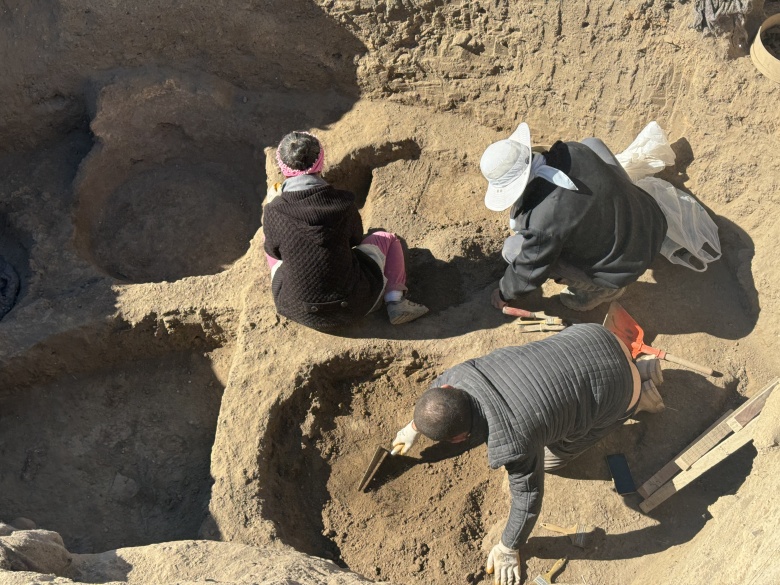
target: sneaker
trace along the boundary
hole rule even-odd
[[[389,318],[391,324],[396,325],[406,323],[414,320],[422,316],[428,312],[428,308],[423,305],[412,302],[405,298],[400,301],[387,303],[387,311]]]
[[[622,296],[625,291],[625,287],[617,289],[601,289],[597,291],[586,291],[580,290],[570,287],[566,287],[559,295],[559,299],[562,304],[570,309],[578,311],[589,311],[604,303],[616,300]]]
[[[643,381],[651,380],[656,386],[663,383],[663,377],[661,365],[661,360],[652,356],[651,358],[639,359],[635,362],[635,364],[639,372],[641,380]]]
[[[658,413],[662,412],[665,408],[665,405],[661,396],[652,380],[648,380],[642,383],[639,401],[635,413],[641,412]]]

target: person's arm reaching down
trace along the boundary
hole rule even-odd
[[[523,230],[524,242],[519,253],[507,268],[500,282],[499,286],[502,300],[507,301],[515,299],[534,290],[543,284],[549,276],[551,268],[560,255],[563,247],[563,239],[557,234],[529,229]]]
[[[519,568],[520,562],[519,547],[526,541],[536,522],[541,506],[543,491],[543,456],[535,455],[528,458],[516,461],[506,465],[512,502],[508,521],[499,543],[494,546],[488,558],[487,569],[489,574],[495,573],[494,581],[503,585],[520,585]]]

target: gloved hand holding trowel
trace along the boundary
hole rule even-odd
[[[369,485],[387,456],[393,456],[407,453],[415,443],[419,433],[414,425],[414,420],[398,432],[392,444],[392,450],[389,450],[382,446],[377,448],[369,465],[361,480],[358,490],[363,492]]]
[[[398,432],[392,444],[393,449],[392,454],[400,453],[401,455],[405,455],[414,445],[420,433],[417,429],[413,421],[412,421]]]

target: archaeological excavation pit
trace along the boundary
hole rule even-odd
[[[381,437],[391,437],[410,419],[416,397],[435,379],[438,368],[434,359],[414,352],[394,358],[384,355],[341,356],[310,368],[296,378],[296,391],[273,411],[260,459],[262,468],[267,470],[259,496],[265,503],[264,516],[275,524],[278,539],[304,552],[329,559],[373,579],[405,583],[446,583],[475,581],[482,560],[481,539],[503,511],[502,475],[488,472],[484,446],[452,459],[442,459],[453,451],[432,447],[433,443],[422,437],[411,454],[388,459],[365,494],[356,489]]]
[[[79,200],[74,217],[76,246],[82,256],[103,272],[121,281],[134,283],[167,281],[221,272],[246,253],[251,239],[260,225],[260,194],[264,189],[265,175],[257,147],[233,136],[219,122],[227,125],[228,114],[220,104],[224,92],[231,89],[223,84],[198,93],[190,76],[181,74],[146,77],[139,74],[112,85],[100,95],[97,116],[91,125],[96,139],[92,150],[81,164],[74,185]],[[190,117],[183,115],[181,100],[191,99]],[[211,123],[198,123],[197,116],[210,119]],[[125,116],[132,117],[133,124],[122,123]]]
[[[187,276],[210,274],[222,271],[245,253],[259,224],[259,200],[254,186],[229,174],[226,169],[213,171],[187,162],[135,174],[111,194],[98,214],[90,236],[92,254],[96,263],[110,275],[120,280],[134,282],[174,280]]]
[[[4,388],[0,394],[0,455],[4,465],[0,473],[0,507],[8,517],[27,517],[50,530],[58,531],[70,551],[80,553],[100,552],[116,548],[195,537],[206,515],[212,480],[209,473],[209,461],[223,387],[214,375],[210,361],[201,351],[176,351],[157,356],[127,360],[122,363],[101,365],[99,355],[93,355],[94,369],[83,373],[68,373],[47,381]]]
[[[720,416],[780,374],[774,348],[780,328],[778,286],[777,86],[758,71],[749,56],[725,58],[727,39],[690,28],[695,3],[636,0],[585,3],[400,0],[283,0],[177,3],[40,1],[1,3],[0,48],[5,66],[0,85],[0,251],[20,274],[20,293],[0,328],[0,523],[22,516],[62,535],[71,553],[101,552],[124,567],[111,581],[179,582],[230,581],[236,550],[265,556],[295,549],[332,560],[372,580],[415,585],[488,584],[483,568],[509,511],[504,470],[489,470],[484,446],[447,460],[423,438],[408,456],[392,458],[365,494],[355,488],[378,444],[387,445],[410,417],[414,400],[444,368],[502,346],[539,339],[549,334],[520,335],[515,322],[491,307],[490,297],[505,268],[501,255],[508,215],[486,210],[480,158],[488,144],[508,137],[520,122],[529,122],[534,146],[597,136],[618,153],[653,119],[686,151],[668,171],[676,186],[694,195],[718,224],[724,257],[701,274],[659,261],[624,295],[625,307],[644,326],[648,342],[725,372],[718,384],[686,371],[671,370],[661,391],[668,410],[627,424],[558,476],[547,475],[540,522],[597,524],[599,536],[584,552],[537,525],[521,551],[525,583],[567,555],[561,583],[655,585],[681,576],[693,585],[780,583],[777,500],[778,448],[747,447],[647,516],[615,492],[603,459],[607,452],[624,452],[638,482],[659,469]],[[397,329],[378,311],[341,336],[311,332],[276,315],[262,248],[262,202],[277,170],[266,155],[289,130],[312,130],[326,144],[326,176],[335,186],[355,191],[366,231],[385,228],[404,239],[410,298],[430,308],[426,318]],[[157,348],[157,314],[213,322],[223,339]],[[598,323],[603,313],[567,314],[555,297],[561,287],[548,281],[539,297],[520,307]],[[91,337],[107,321],[130,334],[152,334],[125,353]],[[168,545],[122,552],[110,549],[206,536],[225,542]],[[230,549],[225,561],[215,551],[200,574],[181,549],[217,551]],[[261,579],[310,584],[280,562]],[[780,11],[780,1],[750,3],[767,15]],[[91,346],[75,359],[67,350],[78,344]],[[232,353],[217,366],[216,344]],[[161,567],[190,568],[186,577]]]

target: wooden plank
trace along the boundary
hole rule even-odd
[[[728,435],[744,427],[760,413],[772,391],[779,385],[780,379],[775,379],[755,395],[739,407],[730,418],[711,430],[706,436],[695,441],[686,452],[676,458],[675,463],[683,471],[691,467],[694,463]]]
[[[647,498],[679,472],[687,469],[722,440],[734,431],[742,428],[760,412],[772,390],[780,384],[780,378],[774,380],[743,404],[734,412],[730,410],[719,419],[671,461],[648,480],[637,490],[643,498]],[[728,416],[733,412],[733,416]]]
[[[680,470],[679,466],[674,461],[670,461],[636,490],[645,499],[646,499],[668,481],[677,474]]]
[[[726,421],[726,423],[734,433],[742,429],[744,426],[735,419],[731,418]]]
[[[725,440],[699,459],[690,469],[679,474],[660,488],[648,498],[640,503],[641,510],[646,513],[652,510],[675,493],[691,483],[713,467],[753,440],[753,431],[757,422],[756,417],[742,429]]]
[[[730,409],[711,425],[700,435],[671,461],[638,488],[637,492],[645,499],[648,497],[680,471],[682,470],[676,461],[700,441],[704,439],[712,430],[725,420],[729,418],[734,411]]]
[[[687,470],[694,463],[730,434],[734,432],[728,421],[733,418],[733,410],[729,410],[726,414],[722,415],[710,428],[693,442],[679,455],[675,458],[674,462],[681,471]]]
[[[780,383],[780,378],[776,378],[757,394],[751,398],[736,410],[733,417],[736,421],[745,426],[761,412],[769,396],[772,392]]]

